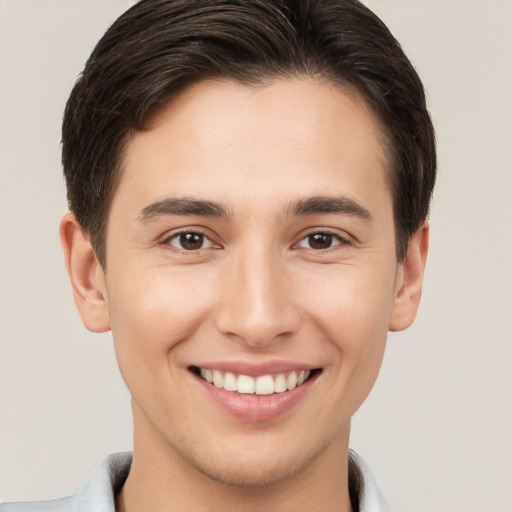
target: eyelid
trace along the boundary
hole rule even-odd
[[[172,247],[174,250],[189,254],[198,252],[206,249],[217,248],[221,248],[221,244],[214,241],[214,237],[205,229],[197,226],[188,226],[186,227],[178,228],[174,230],[166,232],[160,239],[158,243],[163,246]],[[188,233],[193,233],[198,234],[204,237],[209,243],[209,247],[202,247],[196,250],[189,250],[181,249],[169,243],[172,239]]]
[[[209,242],[209,246],[195,250],[186,250],[182,249],[181,252],[186,253],[196,253],[202,250],[214,248],[219,250],[223,246],[215,240],[215,236],[211,234],[210,230],[197,226],[184,226],[167,232],[159,239],[158,244],[169,247],[173,247],[175,251],[180,251],[180,247],[172,246],[168,241],[183,234],[192,233],[196,233],[201,235]],[[299,247],[299,243],[306,239],[306,238],[315,234],[323,234],[330,235],[336,238],[339,242],[332,246],[326,249],[318,249],[308,248],[312,251],[317,252],[323,252],[330,251],[342,246],[352,245],[354,240],[352,236],[345,232],[330,228],[314,227],[316,228],[310,228],[300,234],[297,241],[292,244],[292,249],[308,249],[305,247]]]
[[[324,252],[334,250],[339,247],[350,245],[354,242],[351,236],[345,232],[340,233],[340,231],[329,228],[323,228],[312,228],[308,229],[306,233],[301,233],[300,237],[297,242],[293,243],[293,248],[297,248],[309,250],[316,252]],[[332,236],[338,239],[340,242],[326,249],[316,249],[304,247],[300,247],[299,244],[310,236],[314,235],[316,234],[323,234]]]

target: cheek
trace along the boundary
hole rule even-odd
[[[333,359],[339,361],[339,377],[347,381],[353,378],[366,381],[365,385],[373,384],[381,364],[387,337],[388,327],[393,304],[394,292],[394,265],[389,265],[390,271],[385,273],[380,266],[376,266],[378,271],[374,270],[375,266],[357,268],[351,267],[333,269],[326,272],[324,276],[317,276],[316,286],[308,288],[311,299],[309,313],[318,330],[328,337],[329,342],[327,346]]]
[[[202,276],[192,274],[188,272],[177,273],[164,268],[143,272],[139,269],[131,280],[116,279],[112,275],[111,286],[107,280],[111,326],[119,365],[124,377],[127,372],[149,373],[157,371],[159,367],[168,369],[167,357],[169,352],[185,340],[190,338],[203,322],[208,313],[211,302],[211,288]]]
[[[388,324],[393,305],[395,265],[381,262],[380,264],[354,266],[348,265],[331,266],[321,269],[313,276],[302,276],[296,285],[302,288],[301,294],[308,299],[304,307],[320,321],[325,323],[324,327],[341,336],[346,335],[350,343],[362,343],[360,338],[372,340],[371,333],[387,332]]]

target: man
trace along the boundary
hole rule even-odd
[[[389,510],[367,466],[349,447],[350,420],[373,386],[382,360],[388,330],[403,330],[413,322],[419,302],[428,243],[427,217],[436,168],[434,135],[420,79],[386,26],[356,0],[295,1],[291,0],[142,0],[115,22],[95,48],[67,103],[63,126],[63,162],[71,212],[61,220],[61,237],[75,300],[85,326],[94,333],[111,330],[121,372],[133,399],[134,453],[107,457],[78,495],[50,502],[2,505],[0,510],[175,511],[259,510],[380,511]]]

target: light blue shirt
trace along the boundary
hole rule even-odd
[[[131,452],[123,452],[110,455],[103,460],[95,469],[80,491],[75,495],[54,500],[30,502],[20,502],[0,504],[0,512],[115,512],[115,496],[123,484],[130,469],[132,458]],[[389,507],[381,494],[371,470],[361,457],[351,450],[351,457],[357,465],[363,478],[363,488],[360,505],[360,512],[390,512]]]

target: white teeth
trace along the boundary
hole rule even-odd
[[[243,394],[269,395],[275,393],[281,393],[290,390],[290,391],[303,384],[309,377],[311,373],[310,371],[291,372],[287,375],[284,373],[277,374],[274,378],[270,374],[260,376],[256,378],[245,375],[236,375],[231,372],[223,372],[218,370],[204,369],[200,368],[200,376],[206,381],[218,388],[222,388],[231,392],[237,392]]]
[[[301,371],[297,379],[297,386],[300,386],[306,380],[309,375],[310,372]]]
[[[255,382],[253,377],[243,375],[239,375],[238,378],[238,392],[241,393],[250,394],[254,394],[255,388]]]
[[[233,373],[227,372],[224,376],[224,389],[228,391],[238,391],[237,378]]]
[[[213,383],[215,387],[219,388],[223,388],[224,386],[224,378],[223,374],[219,371],[217,370],[213,370]]]
[[[286,385],[286,379],[284,375],[285,374],[280,374],[276,377],[274,385],[275,391],[276,393],[280,393],[285,391],[287,390]]]
[[[274,393],[274,381],[271,375],[264,375],[266,376],[261,376],[256,379],[255,386],[255,393],[259,395],[268,395]]]
[[[288,390],[293,390],[297,385],[297,375],[295,372],[291,372],[286,381],[286,385]]]
[[[208,369],[201,369],[200,372],[201,377],[205,380],[210,383],[213,383],[213,374],[212,370]]]

